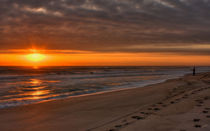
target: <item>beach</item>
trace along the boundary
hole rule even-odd
[[[164,82],[143,87],[102,93],[98,93],[91,95],[86,95],[57,100],[38,103],[14,107],[0,109],[0,131],[15,130],[29,130],[33,131],[42,130],[47,131],[58,130],[83,131],[87,130],[100,131],[113,131],[117,130],[128,131],[139,131],[137,130],[146,131],[195,131],[199,130],[206,131],[210,131],[210,73],[200,73],[193,76],[189,74],[177,79],[171,79]]]
[[[0,131],[210,131],[210,21],[210,0],[0,0],[0,117]]]

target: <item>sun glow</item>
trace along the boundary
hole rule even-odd
[[[27,59],[33,62],[39,62],[45,59],[45,55],[38,53],[32,53],[34,54],[29,54],[27,55]]]
[[[3,53],[0,53],[0,66],[29,66],[34,69],[38,69],[44,66],[120,66],[175,66],[173,65],[182,66],[195,65],[206,66],[210,66],[210,57],[207,55],[186,55],[166,53],[119,53],[121,52],[112,53],[104,52],[106,53],[94,52],[66,50],[56,50],[34,49],[24,49],[22,50],[9,50]]]

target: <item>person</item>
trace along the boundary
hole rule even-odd
[[[193,76],[195,76],[195,65],[193,68]]]

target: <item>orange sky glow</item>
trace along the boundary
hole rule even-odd
[[[79,51],[59,50],[61,51],[53,50],[35,50],[32,49],[28,50],[11,50],[5,51],[5,53],[0,54],[0,66],[156,66],[185,65],[210,65],[210,58],[209,56],[201,55],[179,55],[163,53],[122,53],[118,52],[114,53],[107,53],[83,51]]]
[[[32,0],[0,0],[1,15],[0,30],[0,66],[92,66],[195,66],[210,66],[210,19],[209,14],[210,6],[210,0],[202,0],[198,1],[194,0],[124,0],[61,0],[47,2],[47,0],[36,0],[36,3]]]

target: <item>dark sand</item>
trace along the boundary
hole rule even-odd
[[[0,131],[8,130],[13,131],[23,130],[48,131],[56,131],[60,130],[77,131],[93,130],[100,131],[106,130],[139,131],[210,131],[210,73],[204,73],[194,76],[188,75],[182,78],[167,81],[163,83],[148,86],[140,88],[117,91],[107,93],[78,97],[68,98],[70,99],[52,101],[29,105],[5,109],[0,109]]]

